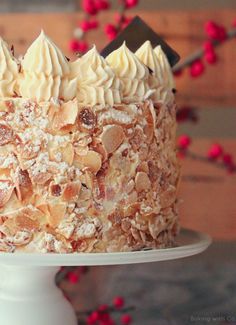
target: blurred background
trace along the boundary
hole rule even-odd
[[[132,266],[91,268],[76,285],[64,280],[61,284],[71,298],[77,309],[93,308],[102,303],[109,303],[114,295],[123,295],[129,304],[133,305],[137,308],[133,314],[134,324],[140,325],[191,324],[236,324],[236,280],[235,276],[236,262],[236,174],[204,160],[185,158],[182,162],[182,177],[179,196],[181,198],[180,215],[182,226],[209,233],[214,239],[212,246],[203,254],[183,260]],[[225,153],[229,154],[236,161],[236,38],[226,42],[217,48],[217,63],[206,65],[204,73],[197,78],[192,78],[187,68],[180,77],[176,77],[177,101],[180,108],[186,107],[197,116],[193,119],[186,119],[179,124],[178,134],[186,134],[192,138],[192,151],[202,157],[207,157],[208,149],[215,143],[219,144]],[[129,16],[139,15],[180,54],[182,62],[190,55],[201,48],[206,39],[204,28],[206,22],[212,20],[230,30],[236,18],[236,0],[140,0],[137,6],[127,11]],[[71,41],[78,36],[81,21],[87,17],[81,9],[81,0],[0,0],[0,35],[14,46],[16,55],[23,54],[29,45],[39,33],[41,27],[70,58],[76,57],[71,49]],[[119,0],[112,0],[110,10],[100,12],[96,18],[100,24],[100,28],[90,31],[86,39],[90,45],[95,43],[101,50],[109,41],[103,30],[106,25],[115,23],[114,13],[120,6]]]

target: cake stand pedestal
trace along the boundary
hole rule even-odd
[[[177,247],[165,249],[140,251],[124,253],[91,253],[69,254],[28,254],[18,253],[14,254],[4,253],[0,253],[0,325],[77,325],[76,317],[72,307],[69,303],[63,296],[62,292],[56,287],[54,279],[57,272],[60,266],[74,266],[111,265],[141,263],[162,261],[176,259],[193,255],[200,253],[206,249],[212,241],[208,235],[189,230],[183,229],[178,239]]]

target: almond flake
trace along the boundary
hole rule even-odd
[[[151,185],[150,179],[149,179],[148,175],[144,172],[139,172],[136,174],[135,181],[135,185],[137,192],[141,192],[141,191],[150,189]]]
[[[84,166],[88,167],[90,170],[96,174],[100,169],[102,164],[102,162],[100,154],[94,151],[90,150],[89,150],[85,156],[81,156],[81,162],[82,162]]]
[[[3,124],[0,124],[0,145],[4,145],[10,143],[8,142],[12,142],[14,137],[13,138],[13,133],[12,129],[8,126]]]
[[[125,135],[122,127],[118,125],[107,125],[109,126],[105,126],[104,129],[103,133],[101,135],[101,141],[104,147],[108,154],[111,153],[112,153],[120,146],[123,141],[125,137]]]

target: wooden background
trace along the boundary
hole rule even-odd
[[[225,171],[221,171],[211,166],[187,160],[183,162],[183,176],[179,195],[183,202],[180,207],[181,222],[183,226],[208,232],[216,239],[236,239],[236,177],[227,175]],[[217,67],[209,67],[203,78],[190,82],[187,75],[177,80],[178,96],[178,103],[198,105],[205,107],[236,107],[236,40],[232,40],[219,49],[220,63]],[[60,46],[67,56],[72,56],[68,51],[68,41],[72,37],[75,26],[82,17],[81,13],[14,13],[10,14],[0,14],[0,33],[10,44],[14,44],[16,54],[22,54],[39,33],[41,27]],[[203,28],[204,22],[211,18],[228,26],[235,17],[235,12],[229,10],[203,11],[192,12],[164,11],[153,12],[143,11],[137,13],[160,34],[184,57],[201,46],[204,37]],[[229,152],[233,153],[236,161],[236,139],[221,139],[222,135],[220,130],[217,140],[206,138],[195,141],[194,151],[205,153],[212,142],[216,140],[221,142]],[[99,49],[106,45],[106,36],[100,31],[91,32],[90,40],[96,42]],[[100,20],[104,24],[112,21],[112,13],[105,13]],[[222,113],[222,118],[217,122],[224,125],[226,113]]]
[[[198,11],[139,11],[138,13],[143,19],[149,23],[151,27],[165,38],[180,54],[183,58],[201,46],[204,38],[203,25],[209,19],[213,19],[222,23],[229,27],[231,23],[235,18],[235,12],[231,10],[210,10]],[[180,104],[182,103],[186,104],[191,103],[195,105],[220,107],[224,106],[231,107],[236,107],[236,82],[235,73],[231,73],[236,70],[235,54],[236,50],[236,41],[232,40],[218,50],[221,62],[219,68],[215,68],[209,67],[204,75],[204,78],[200,78],[193,83],[189,83],[189,76],[180,78],[177,82],[177,86],[179,91],[178,99]],[[52,37],[68,56],[72,56],[68,51],[68,40],[72,37],[75,26],[82,17],[82,13],[12,13],[12,14],[0,14],[0,35],[4,37],[10,44],[14,44],[16,53],[20,54],[24,53],[27,47],[39,33],[42,27],[48,35]],[[100,49],[107,44],[106,36],[100,30],[90,33],[90,41],[95,43]],[[105,24],[112,21],[113,17],[112,13],[104,13],[100,20]]]

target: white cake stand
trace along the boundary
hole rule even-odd
[[[56,287],[54,278],[60,266],[74,266],[109,265],[127,264],[153,262],[176,259],[193,255],[203,252],[211,244],[211,239],[208,235],[189,230],[183,229],[178,239],[178,246],[173,248],[122,253],[91,253],[69,254],[28,254],[18,253],[14,254],[6,253],[0,253],[1,276],[0,279],[0,325],[77,325],[75,313],[69,303],[63,296],[62,292]]]

